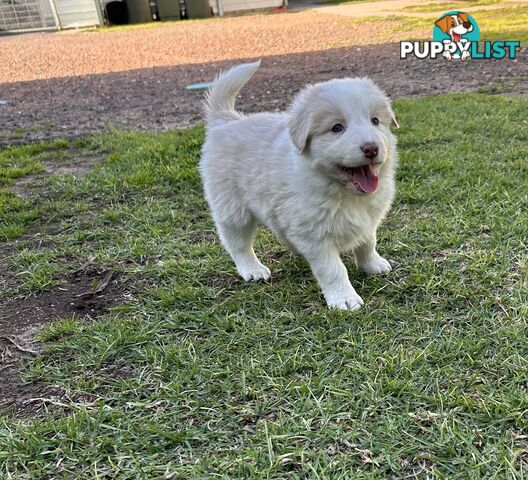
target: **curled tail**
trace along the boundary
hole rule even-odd
[[[235,111],[234,105],[236,96],[243,86],[249,81],[260,65],[260,61],[238,65],[225,72],[221,73],[215,80],[206,96],[205,109],[207,121],[209,125],[219,124],[241,118],[241,114]]]

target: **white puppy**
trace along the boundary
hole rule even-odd
[[[207,131],[200,166],[206,197],[223,244],[232,257],[241,276],[246,280],[268,280],[271,271],[256,258],[253,245],[257,222],[267,226],[291,249],[305,257],[318,281],[329,306],[354,311],[364,303],[351,284],[339,253],[353,249],[358,268],[369,274],[391,271],[391,265],[376,252],[376,230],[389,208],[395,192],[395,169],[397,162],[396,139],[390,130],[390,126],[397,126],[389,99],[374,83],[367,79],[338,79],[309,86],[299,93],[287,112],[244,115],[234,110],[235,96],[260,66],[260,62],[237,66],[219,76],[211,87],[206,101]]]

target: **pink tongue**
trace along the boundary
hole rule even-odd
[[[375,166],[371,164],[368,164],[354,169],[353,178],[354,183],[358,189],[365,193],[371,193],[376,191],[378,186],[378,175]]]

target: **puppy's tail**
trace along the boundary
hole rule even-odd
[[[225,72],[223,72],[216,78],[207,94],[205,104],[205,111],[208,124],[211,125],[219,124],[241,118],[241,114],[235,111],[234,105],[236,96],[243,86],[249,81],[260,65],[260,61],[238,65]]]

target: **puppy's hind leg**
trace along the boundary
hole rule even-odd
[[[257,223],[255,219],[250,215],[246,215],[244,221],[234,222],[219,222],[217,226],[222,243],[230,254],[234,261],[238,271],[244,280],[268,280],[271,274],[270,270],[259,261],[254,252],[253,245]]]

